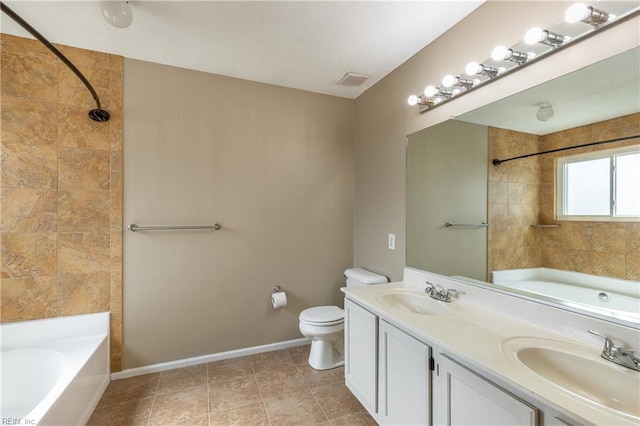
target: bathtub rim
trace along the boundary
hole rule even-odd
[[[77,315],[0,324],[1,352],[25,349],[53,349],[77,364],[67,367],[70,370],[64,373],[45,397],[22,418],[39,424],[44,420],[68,409],[70,400],[74,406],[74,420],[83,424],[88,421],[110,381],[110,312],[100,312],[100,313]],[[74,404],[78,395],[69,395],[69,389],[78,387],[78,382],[86,383],[89,378],[93,384],[80,389],[86,396],[82,405]],[[89,363],[96,371],[88,372]],[[88,373],[90,377],[80,376],[84,373]],[[60,405],[67,407],[60,411]]]
[[[497,292],[514,296],[534,302],[588,316],[600,319],[605,321],[640,330],[640,318],[622,314],[608,310],[542,295],[533,294],[533,293],[491,282],[482,282],[462,277],[452,277],[462,281],[485,287]],[[609,280],[622,281],[628,281],[632,283],[640,283],[635,281],[618,279],[607,277],[603,277],[593,276],[605,279],[609,285]],[[524,271],[538,269],[545,269],[549,270],[552,268],[521,268],[507,271]],[[572,271],[554,270],[557,271],[566,272],[578,275],[591,275]],[[605,291],[619,292],[607,285]],[[622,292],[623,295],[629,295],[634,298],[633,293]],[[493,280],[493,272],[500,272],[498,271],[491,271]]]

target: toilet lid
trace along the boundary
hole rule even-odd
[[[319,306],[315,307],[309,308],[301,312],[299,319],[311,323],[333,323],[338,322],[344,319],[344,310],[336,306]]]

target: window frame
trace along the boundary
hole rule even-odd
[[[640,153],[640,145],[629,145],[623,147],[558,157],[555,162],[556,168],[556,176],[555,217],[557,221],[582,221],[605,222],[640,222],[640,217],[632,216],[614,216],[614,203],[616,179],[616,175],[614,165],[614,157],[627,154],[636,154]],[[609,215],[564,215],[565,197],[565,164],[605,158],[609,158],[610,162],[610,181],[609,204]]]

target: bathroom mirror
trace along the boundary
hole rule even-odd
[[[557,221],[555,215],[555,166],[557,158],[581,152],[640,144],[638,138],[610,144],[531,157],[493,166],[493,158],[502,159],[569,146],[640,134],[640,47],[628,51],[408,136],[407,161],[407,266],[458,278],[551,303],[560,303],[573,309],[627,324],[640,324],[640,279],[640,222],[636,219],[618,222],[596,221]],[[573,275],[555,277],[553,281],[564,284],[574,279],[585,280],[590,287],[599,289],[600,304],[590,305],[553,295],[524,291],[517,281],[550,281],[557,271],[570,271]],[[535,115],[542,105],[549,103],[553,109],[553,117],[545,122]],[[612,295],[623,297],[632,314],[608,303]],[[507,282],[511,285],[494,286],[493,281]],[[494,271],[510,271],[506,274],[494,276]],[[442,146],[448,146],[449,152],[442,151]],[[430,157],[432,164],[423,162]]]

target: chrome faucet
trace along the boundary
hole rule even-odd
[[[604,347],[601,353],[601,357],[618,365],[638,371],[640,371],[640,357],[635,354],[634,350],[627,348],[616,346],[611,339],[599,333],[589,329],[588,332],[592,334],[604,338]]]
[[[449,289],[445,290],[435,285],[430,283],[426,281],[427,286],[424,291],[432,298],[436,300],[449,303],[452,302],[452,297],[451,299],[452,294],[457,293],[457,290],[453,289]]]

